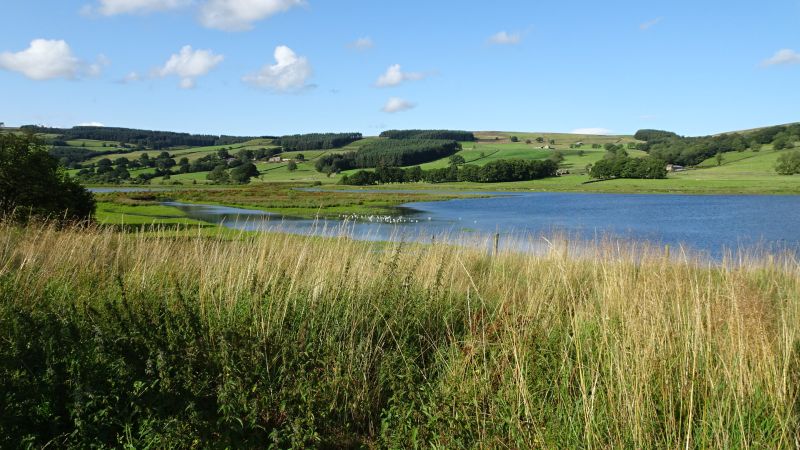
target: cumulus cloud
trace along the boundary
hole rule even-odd
[[[110,62],[103,56],[98,57],[98,62],[91,64],[87,64],[74,56],[70,47],[64,40],[34,39],[27,49],[15,53],[11,52],[0,53],[0,68],[20,73],[33,80],[46,80],[58,78],[74,79],[85,75],[92,76],[99,75],[103,67]]]
[[[246,83],[256,87],[270,89],[279,92],[287,92],[296,91],[310,86],[306,84],[313,72],[311,66],[306,57],[299,56],[290,48],[282,45],[275,48],[274,54],[275,64],[263,66],[258,72],[246,75],[241,79]]]
[[[640,30],[645,31],[657,25],[661,22],[663,21],[663,17],[660,17],[653,19],[643,23],[639,26]]]
[[[522,40],[522,33],[520,32],[509,33],[506,31],[501,31],[491,36],[488,40],[489,44],[498,45],[514,45],[519,44]]]
[[[209,0],[200,9],[200,21],[204,26],[225,31],[243,31],[252,29],[253,23],[281,12],[285,12],[294,7],[305,5],[305,0]]]
[[[189,44],[181,48],[180,52],[171,56],[164,66],[155,70],[155,75],[160,77],[177,76],[181,79],[179,85],[182,88],[187,89],[195,87],[196,83],[196,78],[207,74],[224,60],[224,56],[215,54],[210,50],[194,50]],[[131,79],[138,79],[138,75],[130,74]]]
[[[375,84],[378,87],[387,87],[396,86],[405,81],[420,80],[425,78],[425,74],[418,72],[403,72],[399,64],[394,64],[389,67],[385,73],[378,78]]]
[[[605,128],[593,127],[589,128],[581,128],[575,129],[571,131],[572,134],[595,135],[609,135],[613,131]]]
[[[400,98],[396,97],[391,97],[387,102],[382,109],[383,112],[390,113],[394,113],[409,110],[415,108],[416,104]]]
[[[368,50],[374,47],[374,41],[369,37],[362,37],[348,44],[349,48],[357,50],[362,51]]]
[[[104,123],[93,121],[90,122],[80,123],[76,126],[98,127],[103,127],[106,125],[102,124]]]
[[[800,53],[797,52],[791,49],[782,49],[777,51],[773,56],[763,61],[761,65],[765,67],[770,66],[781,65],[800,64]]]
[[[140,14],[160,11],[164,11],[181,8],[190,5],[192,0],[99,0],[98,4],[94,6],[88,6],[84,8],[84,12],[89,14],[98,13],[102,15],[109,16],[124,14]]]

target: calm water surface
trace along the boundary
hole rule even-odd
[[[757,247],[773,251],[800,249],[800,196],[752,196],[730,195],[696,196],[686,195],[545,193],[507,193],[502,197],[462,199],[439,202],[412,203],[402,206],[398,218],[362,217],[347,221],[294,219],[260,211],[213,206],[167,203],[180,208],[193,218],[237,229],[254,230],[262,229],[303,234],[338,235],[344,230],[354,238],[376,240],[399,239],[430,239],[432,235],[469,236],[489,236],[499,232],[501,236],[525,239],[543,235],[562,234],[582,240],[609,238],[631,241],[644,241],[657,245],[680,245],[719,258],[725,250]]]

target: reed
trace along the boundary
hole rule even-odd
[[[95,446],[260,448],[272,445],[279,447],[682,448],[796,448],[800,442],[800,263],[790,255],[761,255],[709,263],[680,252],[608,242],[580,244],[551,239],[540,253],[519,253],[512,250],[531,243],[506,244],[494,255],[491,242],[468,246],[437,238],[435,244],[361,242],[342,237],[317,238],[268,233],[212,234],[198,230],[122,233],[103,228],[58,229],[49,225],[0,225],[0,447],[32,446],[83,447]]]

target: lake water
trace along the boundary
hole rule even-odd
[[[398,217],[359,217],[348,221],[295,219],[258,211],[225,207],[168,203],[180,208],[193,218],[237,229],[254,230],[262,229],[303,234],[334,235],[345,233],[357,239],[381,240],[396,239],[416,240],[429,239],[433,236],[475,236],[478,240],[499,233],[505,242],[522,242],[533,236],[565,235],[571,239],[588,240],[607,238],[629,241],[644,241],[657,245],[685,246],[718,259],[727,250],[758,247],[770,251],[790,250],[796,252],[800,249],[800,196],[680,195],[550,193],[549,193],[508,193],[501,197],[462,199],[439,202],[412,203],[403,206]]]

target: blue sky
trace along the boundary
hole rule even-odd
[[[597,132],[631,133],[640,128],[661,128],[692,136],[800,120],[800,0],[744,1],[531,1],[251,0],[5,0],[0,38],[0,120],[8,125],[35,124],[66,126],[88,123],[215,134],[264,135],[319,131],[360,131],[370,136],[388,128],[450,128],[475,130],[546,131],[593,129]]]

